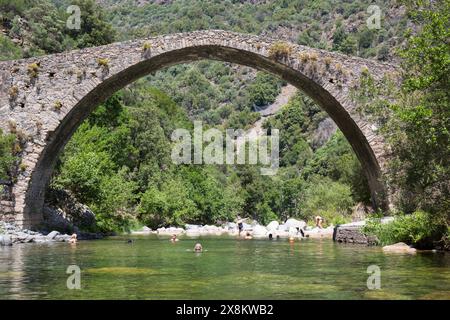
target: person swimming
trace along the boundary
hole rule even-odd
[[[177,234],[173,234],[170,240],[170,241],[174,243],[175,242],[179,241],[179,240],[176,235]]]
[[[203,250],[203,248],[201,244],[200,243],[196,243],[194,247],[194,252],[202,252]]]
[[[244,238],[244,239],[248,240],[252,239],[252,237],[250,233],[251,232],[246,232],[246,234]]]
[[[72,234],[72,235],[68,242],[71,244],[76,244],[77,242],[77,234],[73,233],[75,234]]]

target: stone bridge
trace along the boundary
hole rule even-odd
[[[16,133],[22,143],[17,151],[21,159],[15,176],[8,187],[9,197],[4,196],[0,206],[0,220],[13,220],[24,227],[35,227],[41,222],[45,191],[51,177],[58,156],[77,128],[92,111],[116,91],[144,76],[171,65],[205,59],[213,59],[244,65],[275,74],[298,88],[313,99],[327,112],[347,138],[361,162],[369,183],[374,204],[378,207],[385,207],[387,203],[385,189],[380,179],[385,161],[385,146],[374,125],[368,121],[351,97],[351,90],[359,85],[361,72],[368,72],[378,81],[386,75],[395,73],[397,69],[391,65],[311,48],[261,37],[217,30],[174,34],[117,43],[28,59],[0,62],[0,128],[5,132]]]

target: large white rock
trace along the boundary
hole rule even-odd
[[[257,226],[253,227],[253,236],[256,237],[265,237],[267,235],[267,231],[266,227],[259,225],[255,225]]]
[[[186,230],[186,236],[192,237],[196,237],[200,236],[200,233],[199,228],[195,228],[197,229],[190,229]]]
[[[53,239],[58,235],[61,233],[57,231],[54,231],[50,232],[47,236],[47,238],[52,240]]]
[[[285,224],[288,228],[298,228],[302,229],[306,226],[306,222],[301,220],[293,219],[295,218],[291,218],[287,220]]]
[[[197,229],[202,227],[201,225],[187,224],[186,223],[185,228],[186,230],[195,229]]]
[[[266,228],[269,230],[277,230],[279,225],[278,221],[271,221],[267,226]]]

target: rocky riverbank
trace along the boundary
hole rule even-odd
[[[144,235],[147,234],[155,234],[165,236],[170,236],[174,234],[179,235],[184,235],[190,237],[195,237],[212,235],[217,236],[223,235],[238,236],[244,237],[249,235],[253,238],[262,239],[271,237],[275,239],[278,238],[295,238],[299,239],[306,238],[332,238],[334,227],[322,228],[314,228],[307,226],[305,221],[293,219],[288,219],[285,223],[281,224],[276,221],[272,221],[266,227],[256,222],[249,224],[243,222],[243,230],[239,235],[238,223],[230,222],[223,223],[219,226],[211,225],[200,225],[186,224],[184,228],[178,227],[159,228],[155,230],[145,227],[139,230],[132,231],[132,234]]]
[[[10,246],[14,244],[23,243],[34,243],[57,242],[69,242],[71,235],[67,234],[63,234],[58,231],[44,232],[43,233],[26,229],[22,229],[18,227],[14,224],[5,222],[0,222],[0,246]],[[101,234],[83,233],[78,234],[78,240],[100,239],[104,236]]]
[[[39,232],[34,231],[25,229],[21,229],[11,223],[1,222],[0,225],[0,245],[9,246],[18,243],[28,243],[35,242],[33,243],[54,242],[66,242],[70,240],[70,235],[66,234],[62,234],[57,231],[53,231],[45,235]]]

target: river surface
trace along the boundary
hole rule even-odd
[[[206,237],[198,239],[183,238],[173,245],[167,238],[151,236],[133,236],[134,244],[126,244],[126,237],[114,237],[103,240],[81,241],[76,245],[61,243],[16,245],[11,247],[0,247],[0,299],[420,299],[450,299],[450,253],[384,254],[380,247],[335,244],[330,240],[307,239],[290,244],[287,240],[240,240],[230,237]],[[381,290],[371,290],[367,289],[367,267],[376,264],[381,270]],[[66,283],[69,276],[66,272],[69,265],[76,265],[80,267],[81,290],[69,290]],[[206,252],[199,254],[193,253],[192,249],[197,241],[201,242]]]

